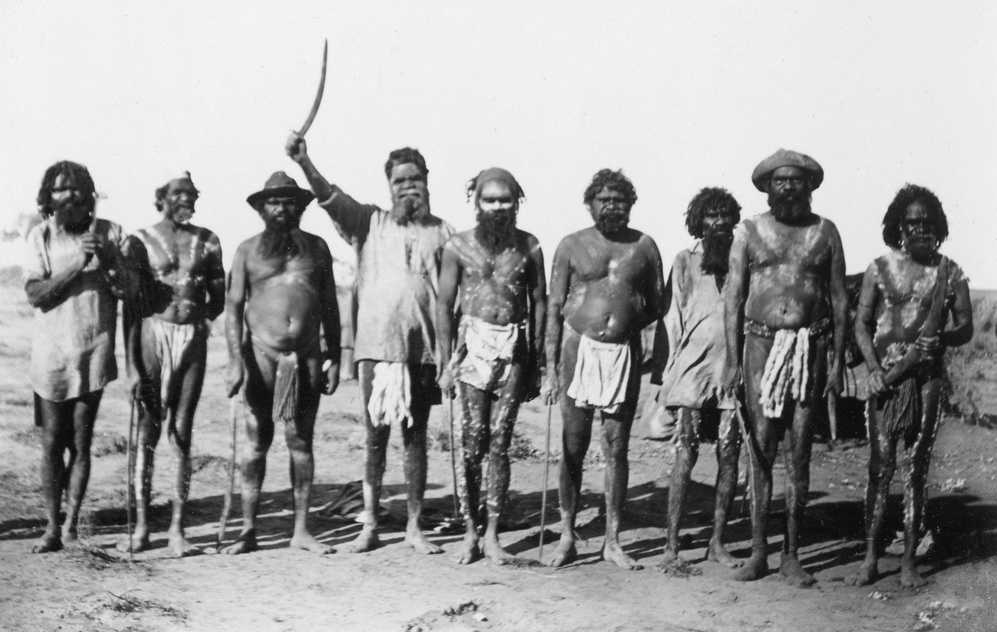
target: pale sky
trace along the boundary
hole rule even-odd
[[[814,211],[835,221],[842,235],[849,272],[859,272],[884,251],[879,224],[894,193],[908,181],[926,186],[938,193],[949,218],[951,237],[942,249],[964,267],[974,288],[997,288],[997,192],[997,2],[855,2],[503,2],[56,2],[0,0],[0,221],[32,212],[44,168],[63,158],[86,164],[104,195],[97,212],[131,230],[156,222],[154,189],[188,169],[202,193],[194,221],[220,234],[227,262],[239,242],[262,229],[262,221],[244,201],[274,170],[285,170],[306,187],[304,176],[282,151],[287,132],[302,125],[317,87],[323,39],[329,38],[328,80],[322,110],[307,137],[312,156],[327,178],[361,201],[388,205],[383,164],[390,149],[417,146],[427,158],[433,211],[461,230],[472,227],[474,214],[464,195],[464,183],[484,167],[501,166],[514,172],[527,193],[518,223],[539,238],[549,263],[560,238],[591,223],[580,198],[591,177],[600,167],[623,168],[639,192],[630,223],[656,239],[667,267],[678,250],[691,244],[682,217],[690,198],[703,186],[722,186],[734,193],[747,217],[765,210],[765,196],[754,189],[749,176],[757,163],[781,146],[807,153],[821,163],[827,177],[813,197]],[[347,253],[323,211],[312,205],[302,226],[327,238],[335,253]]]

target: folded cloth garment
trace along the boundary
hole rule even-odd
[[[574,399],[577,406],[602,409],[608,413],[616,413],[625,400],[632,362],[630,345],[626,343],[610,343],[597,341],[585,336],[580,336],[574,373],[566,394]]]
[[[160,383],[161,401],[164,408],[170,404],[168,397],[171,391],[173,377],[182,362],[184,354],[205,324],[201,321],[195,323],[183,324],[170,323],[156,318],[148,319],[154,338],[161,367]]]
[[[382,361],[374,364],[374,375],[372,381],[372,391],[368,404],[368,412],[373,426],[380,426],[407,421],[411,426],[411,418],[410,414],[412,389],[410,372],[407,363]]]
[[[451,363],[455,379],[485,391],[491,391],[503,387],[508,381],[510,375],[513,356],[520,329],[519,324],[495,325],[476,317],[464,316],[461,320],[461,328],[463,336],[463,344],[455,355]]]

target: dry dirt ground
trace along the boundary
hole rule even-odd
[[[461,536],[434,535],[446,555],[419,557],[402,543],[403,490],[399,448],[393,436],[383,502],[392,517],[381,549],[362,556],[344,552],[359,528],[356,523],[312,514],[313,531],[340,551],[324,558],[286,548],[291,524],[287,450],[279,437],[271,451],[261,513],[262,551],[244,556],[203,555],[180,560],[169,557],[165,545],[173,467],[165,440],[160,446],[154,484],[154,549],[129,561],[113,548],[126,532],[126,442],[129,411],[123,378],[108,388],[97,423],[93,469],[82,520],[81,543],[56,554],[34,555],[28,551],[43,527],[39,477],[40,443],[32,424],[31,392],[26,376],[32,319],[13,272],[0,288],[0,630],[502,630],[997,630],[997,432],[949,417],[939,433],[930,479],[929,521],[936,533],[936,545],[919,566],[930,582],[921,590],[900,590],[897,558],[887,557],[882,564],[885,575],[872,587],[852,588],[841,581],[859,565],[863,543],[860,517],[868,446],[859,439],[815,444],[811,495],[802,561],[820,580],[812,589],[790,588],[776,573],[752,584],[733,583],[727,570],[701,560],[709,533],[715,463],[711,447],[705,445],[694,477],[684,538],[703,575],[686,579],[666,577],[652,569],[660,558],[671,455],[669,445],[644,439],[647,430],[637,421],[631,446],[631,471],[624,548],[646,567],[630,573],[600,561],[602,468],[597,448],[588,460],[579,533],[585,539],[578,562],[558,571],[530,564],[501,568],[484,561],[458,568],[449,559]],[[227,403],[222,393],[223,338],[216,334],[211,340],[209,373],[194,432],[195,470],[187,532],[201,546],[213,544],[227,479],[230,434]],[[525,406],[517,426],[509,523],[502,541],[525,561],[537,559],[546,409],[534,403]],[[317,427],[314,508],[327,503],[362,472],[357,384],[347,383],[323,402]],[[959,370],[973,379],[956,385],[957,396],[979,386],[961,410],[978,423],[992,421],[995,362],[991,300],[986,344],[960,360]],[[437,516],[451,512],[452,485],[443,411],[436,410],[432,421],[436,443],[430,453],[429,510]],[[556,469],[559,456],[559,414],[554,410],[548,525],[557,519]],[[734,554],[746,557],[750,522],[738,511],[730,529]],[[782,493],[774,502],[770,566],[776,569],[781,545]],[[229,532],[231,538],[242,521],[236,508]],[[894,482],[895,502],[903,486]]]

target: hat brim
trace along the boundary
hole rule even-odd
[[[314,200],[315,196],[311,191],[295,186],[283,186],[264,189],[254,193],[247,197],[247,203],[256,210],[259,210],[265,200],[274,197],[291,197],[304,208]]]

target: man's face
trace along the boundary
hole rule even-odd
[[[178,224],[188,224],[195,211],[195,203],[198,197],[197,191],[186,181],[171,181],[164,196],[163,213],[166,218]]]
[[[508,212],[516,209],[516,199],[511,187],[508,183],[500,180],[490,180],[482,186],[478,199],[478,208],[484,213],[489,214],[497,212]]]
[[[502,251],[514,241],[518,201],[512,188],[508,183],[498,180],[486,181],[482,186],[477,199],[477,225],[475,233],[479,241],[488,250],[494,253]]]
[[[426,176],[417,165],[410,163],[393,165],[389,179],[389,183],[395,220],[403,224],[423,210],[428,210],[429,196]]]
[[[737,221],[737,213],[731,209],[713,207],[706,210],[703,215],[702,222],[702,231],[704,235],[723,233],[732,233],[734,227]]]
[[[267,227],[272,230],[283,232],[287,232],[298,227],[302,213],[301,207],[293,197],[272,197],[265,200],[261,208],[260,213]]]
[[[768,190],[768,198],[770,209],[777,220],[787,222],[798,221],[810,214],[810,200],[811,190],[808,174],[798,167],[783,166],[773,171],[770,180]]]
[[[589,209],[595,223],[596,228],[606,237],[618,235],[628,226],[631,205],[626,194],[614,189],[604,188],[597,193],[589,204]]]
[[[936,235],[936,227],[926,206],[921,201],[917,200],[909,205],[905,211],[901,221],[901,226],[904,250],[916,259],[930,258],[937,252],[939,244]]]
[[[90,212],[87,206],[84,193],[76,182],[64,174],[58,174],[49,192],[50,194],[51,206],[59,223],[70,228],[78,228],[88,226],[91,220]]]

